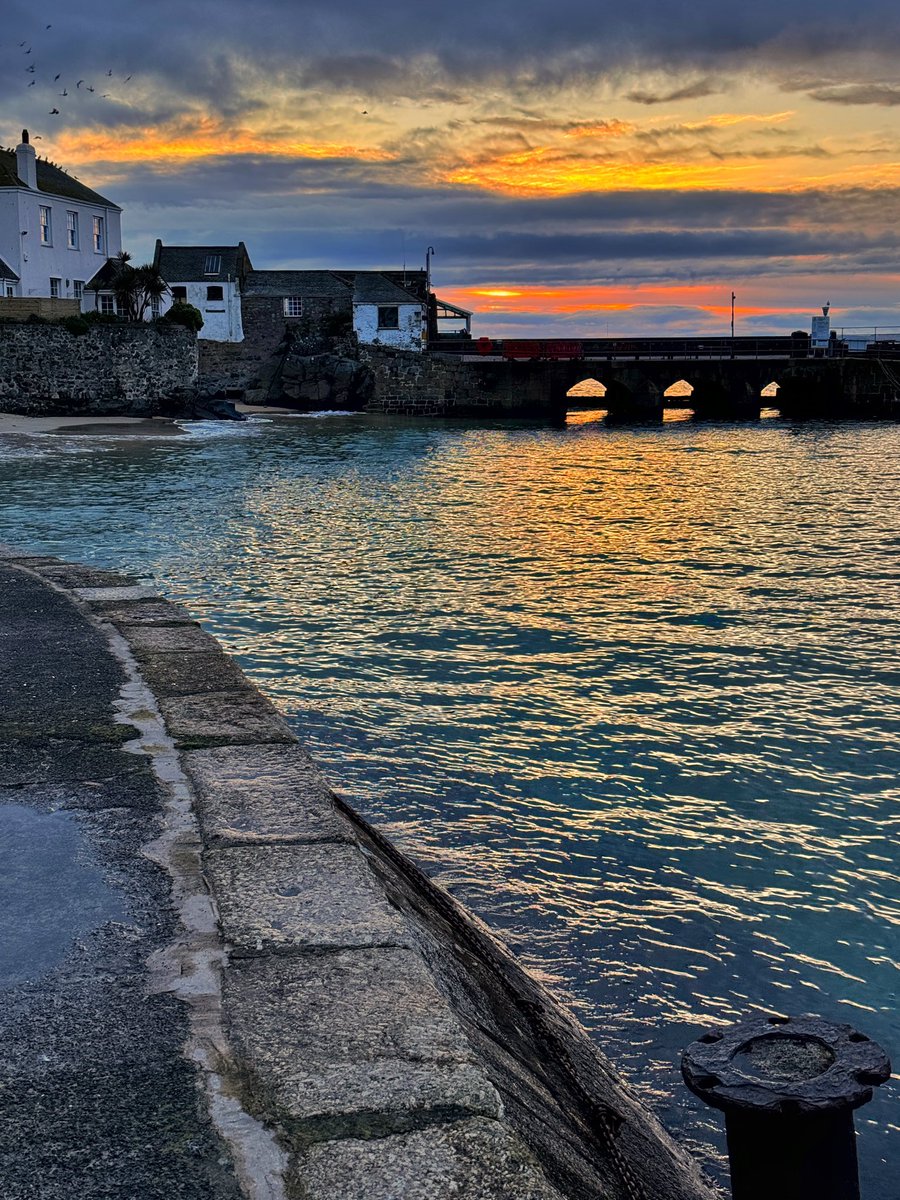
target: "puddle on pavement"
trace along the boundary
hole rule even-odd
[[[73,814],[62,812],[42,813],[18,804],[0,804],[0,989],[42,977],[60,963],[76,939],[109,920],[123,919],[125,911],[120,895],[106,883],[100,870],[89,862],[90,851]]]

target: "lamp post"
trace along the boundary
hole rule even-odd
[[[733,290],[731,296],[731,357],[734,358],[734,340],[735,332],[734,334],[735,318],[735,302],[736,296]]]

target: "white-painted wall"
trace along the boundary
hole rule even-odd
[[[10,252],[9,264],[20,276],[18,296],[50,297],[50,277],[60,278],[60,298],[74,297],[74,280],[80,280],[86,285],[109,257],[114,257],[121,249],[121,212],[108,206],[95,205],[20,188],[2,190],[13,195],[16,219],[12,220],[7,204],[0,206],[4,226],[0,242],[7,247],[11,239],[18,243]],[[51,214],[51,245],[42,245],[40,234],[40,206],[49,207]],[[78,249],[70,249],[67,243],[67,212],[75,212],[78,217]],[[93,219],[96,215],[104,220],[105,245],[102,252],[95,251],[93,245]],[[85,294],[82,309],[94,308],[94,295]]]
[[[170,287],[185,287],[187,292],[187,302],[201,311],[204,324],[198,335],[199,339],[221,342],[242,342],[244,338],[242,326],[240,292],[236,282],[196,282],[167,280]],[[222,288],[224,300],[220,301],[207,301],[207,290],[209,286]],[[172,295],[168,294],[161,301],[160,316],[172,306]]]
[[[379,329],[378,324],[378,308],[386,306],[371,303],[353,302],[353,327],[360,343],[380,345],[397,349],[421,351],[423,347],[423,306],[419,303],[397,305],[399,312],[399,329]]]

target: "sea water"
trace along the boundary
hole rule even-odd
[[[666,425],[618,431],[582,415],[564,428],[405,421],[346,415],[192,426],[179,438],[7,437],[0,445],[0,540],[78,561],[137,572],[193,611],[287,715],[336,787],[427,870],[488,922],[568,1005],[663,1119],[721,1172],[720,1118],[685,1093],[678,1071],[680,1049],[711,1026],[756,1013],[812,1013],[856,1025],[899,1057],[900,884],[897,871],[900,584],[899,427],[871,424]],[[870,1200],[895,1198],[900,1136],[894,1080],[857,1116],[864,1195]]]

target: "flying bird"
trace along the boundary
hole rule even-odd
[[[60,79],[61,75],[62,74],[58,74],[54,76],[54,82],[58,81]]]
[[[51,24],[48,24],[44,27],[49,30],[52,26]]]
[[[126,83],[134,77],[130,74],[127,78],[126,76],[123,82],[125,82]]]
[[[76,85],[76,89],[80,87],[84,81],[82,78],[81,80],[77,81]]]
[[[95,92],[95,88],[93,86],[89,85],[88,84],[87,90],[92,93]]]
[[[22,41],[24,42],[19,43],[19,48],[21,48],[25,46],[26,45],[26,41]]]
[[[35,86],[36,84],[36,80],[32,80],[28,85],[28,87]]]
[[[25,69],[27,73],[34,73],[35,71],[35,64],[31,64],[28,68]]]
[[[110,95],[112,94],[101,94],[101,98],[110,98]]]
[[[27,55],[29,55],[32,53],[32,49],[30,46],[29,49],[25,51],[26,56]]]
[[[62,93],[59,93],[60,96],[64,97],[68,96],[68,92],[66,88]]]
[[[113,73],[112,69],[108,69],[106,73],[107,77],[112,77]]]
[[[59,115],[59,111],[61,111],[54,107],[55,108],[51,109],[48,115]]]

